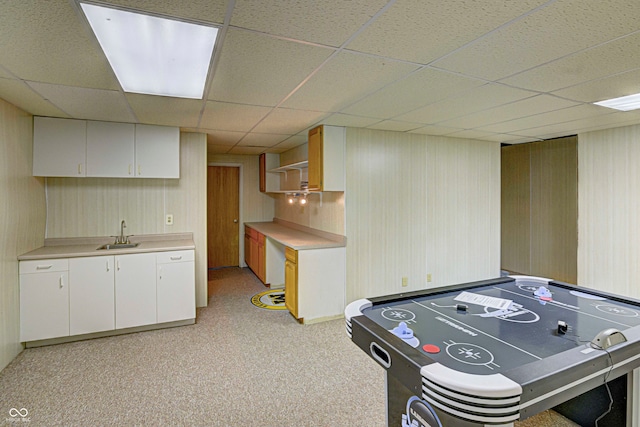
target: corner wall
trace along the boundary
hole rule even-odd
[[[44,241],[46,215],[45,208],[44,179],[32,177],[32,151],[33,119],[31,115],[0,99],[0,175],[0,199],[2,203],[0,210],[0,226],[3,230],[0,242],[0,371],[23,350],[19,338],[20,326],[19,303],[19,281],[17,256],[43,245]]]

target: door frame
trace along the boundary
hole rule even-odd
[[[238,232],[238,247],[239,251],[238,255],[239,257],[238,262],[240,267],[246,267],[244,259],[244,240],[243,238],[244,234],[243,229],[244,225],[243,216],[243,163],[225,162],[208,162],[206,166],[233,167],[239,168],[239,181],[238,185],[239,205]]]

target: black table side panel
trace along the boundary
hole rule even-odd
[[[390,354],[391,362],[391,367],[385,368],[388,373],[398,379],[418,396],[422,396],[422,378],[420,372],[421,367],[433,362],[418,351],[404,343],[402,339],[398,338],[379,326],[373,321],[365,316],[356,316],[351,319],[352,325],[352,341],[366,353],[371,357],[370,348],[371,343],[375,342]]]

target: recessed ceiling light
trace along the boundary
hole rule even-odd
[[[593,103],[596,105],[598,105],[623,111],[628,111],[638,109],[640,108],[640,93],[616,98]]]
[[[197,99],[203,98],[205,84],[218,30],[214,27],[174,20],[86,3],[79,3],[124,91],[144,94]]]

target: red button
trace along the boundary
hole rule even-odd
[[[427,344],[422,347],[425,352],[434,354],[440,352],[440,348],[438,346],[431,344]]]

